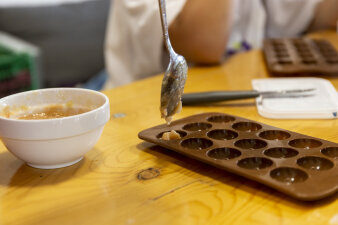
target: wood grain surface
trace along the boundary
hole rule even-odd
[[[277,224],[284,225],[307,224],[338,224],[338,193],[324,200],[313,202],[303,202],[295,200],[265,186],[231,174],[148,143],[144,142],[136,137],[139,131],[165,122],[160,117],[159,107],[160,89],[162,77],[160,75],[105,92],[109,98],[111,106],[111,118],[105,127],[102,137],[92,150],[86,154],[84,159],[75,165],[61,169],[45,170],[31,168],[8,152],[4,146],[0,143],[0,224],[12,225],[16,224],[35,225],[41,224],[60,225],[106,225],[138,225],[142,224],[167,225],[209,225]],[[185,91],[237,90],[251,89],[251,79],[268,77],[260,49],[236,55],[219,67],[190,68]],[[254,100],[244,100],[216,104],[207,106],[196,106],[184,107],[182,111],[174,120],[202,112],[222,112],[232,114],[271,125],[338,143],[338,120],[274,120],[261,117],[257,113]],[[338,50],[338,35],[334,32],[320,32],[311,36],[329,39]],[[338,89],[338,76],[328,78]]]

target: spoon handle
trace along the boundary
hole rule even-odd
[[[242,99],[255,98],[261,95],[260,94],[259,92],[254,90],[250,90],[248,91],[219,91],[207,92],[189,93],[183,94],[182,99],[182,104],[185,105],[189,105],[205,103],[220,102],[220,101],[235,100]]]
[[[218,102],[222,101],[233,100],[244,99],[255,98],[261,96],[265,98],[288,98],[305,97],[309,97],[315,95],[311,92],[316,89],[311,88],[307,89],[291,89],[287,90],[265,91],[260,92],[255,90],[241,91],[219,91],[205,92],[189,93],[183,94],[182,99],[182,105],[190,105],[204,103]]]
[[[166,7],[165,0],[158,0],[159,4],[159,5],[161,20],[163,35],[163,36],[165,43],[167,49],[169,53],[171,58],[175,56],[176,54],[173,49],[171,45],[169,37],[167,21],[166,12]]]

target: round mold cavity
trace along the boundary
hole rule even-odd
[[[244,149],[258,149],[263,148],[267,146],[267,143],[265,141],[257,139],[242,139],[237,141],[236,140],[235,145],[236,147]]]
[[[284,50],[275,50],[274,53],[276,56],[284,55],[282,56],[286,55],[289,55],[288,51]]]
[[[179,130],[175,130],[175,132],[177,132],[180,136],[182,138],[186,136],[188,134],[186,132]],[[169,132],[172,130],[167,130],[169,131],[165,131],[160,133],[156,136],[158,139],[161,139],[164,133]]]
[[[319,48],[319,51],[322,53],[328,52],[331,53],[335,53],[336,51],[330,47],[328,46],[323,46]]]
[[[288,60],[278,60],[277,63],[280,64],[287,65],[288,64],[292,64],[292,61]]]
[[[233,148],[229,148],[225,147],[223,148],[219,148],[213,149],[207,152],[207,156],[214,159],[223,160],[227,160],[235,158],[240,156],[241,154],[241,152],[240,151]]]
[[[251,157],[249,158],[245,158],[241,160],[237,163],[238,166],[242,168],[254,170],[260,170],[271,166],[274,163],[269,159],[261,157]]]
[[[311,53],[311,50],[309,48],[305,47],[296,47],[296,48],[299,54],[300,53]]]
[[[235,132],[230,130],[224,129],[215,129],[217,130],[213,130],[207,133],[207,136],[214,139],[219,140],[230,140],[238,137],[238,134]]]
[[[278,55],[282,55],[289,54],[287,50],[283,48],[276,48],[278,49],[274,49],[275,54]]]
[[[316,61],[316,60],[313,56],[309,55],[300,55],[304,61]]]
[[[274,45],[273,47],[275,51],[287,51],[287,49],[285,45]]]
[[[183,126],[183,129],[189,131],[199,131],[206,130],[212,127],[212,125],[208,123],[198,122],[194,123],[190,123]]]
[[[293,42],[293,44],[297,45],[298,44],[303,45],[301,44],[305,45],[305,44],[304,40],[299,39],[295,39],[291,42]]]
[[[307,48],[301,47],[297,47],[296,46],[297,52],[302,53],[310,53],[311,51]]]
[[[338,52],[334,50],[329,50],[331,51],[326,51],[322,54],[326,55],[325,54],[332,56],[330,57],[337,57],[338,56]]]
[[[235,118],[231,116],[223,115],[215,115],[217,116],[212,116],[207,119],[209,122],[218,123],[227,123],[235,120]]]
[[[295,47],[298,49],[309,49],[309,47],[304,43],[298,43],[294,45],[296,46]]]
[[[300,50],[308,50],[308,47],[304,44],[298,44],[294,45],[295,49],[299,51]]]
[[[302,139],[295,139],[289,142],[289,145],[293,147],[307,149],[315,148],[320,146],[323,144],[319,141],[314,139],[309,139],[306,138]]]
[[[207,139],[201,138],[190,138],[181,142],[181,146],[185,148],[187,148],[195,150],[200,150],[205,149],[211,146],[212,146],[213,142]]]
[[[288,132],[277,130],[266,130],[268,131],[264,131],[259,134],[260,137],[268,140],[283,140],[287,139],[291,136]]]
[[[332,49],[324,49],[320,51],[323,55],[333,56],[333,57],[337,55],[338,55],[336,51]]]
[[[290,55],[286,52],[276,52],[276,57],[281,58],[288,58],[289,60]]]
[[[265,151],[264,152],[265,155],[274,158],[288,158],[293,157],[297,155],[298,155],[298,151],[294,150],[295,149],[280,147],[275,147],[277,148],[272,148],[268,149]]]
[[[310,54],[303,54],[301,53],[299,54],[300,60],[304,61],[302,60],[310,60],[308,61],[312,60],[312,61],[316,60],[314,56]]]
[[[293,183],[304,182],[308,177],[307,173],[299,169],[288,167],[282,167],[274,169],[270,172],[270,176],[274,179],[280,182],[289,183]]]
[[[239,123],[235,123],[232,127],[237,130],[239,131],[250,132],[257,131],[261,129],[262,127],[261,125],[256,123],[250,122],[237,122]]]
[[[305,64],[309,65],[313,64],[317,64],[317,61],[315,60],[304,60],[306,59],[302,60],[302,63]]]
[[[284,47],[285,45],[283,42],[279,41],[273,41],[272,44],[274,47],[282,47],[280,46]]]
[[[306,50],[301,50],[297,51],[298,56],[302,57],[300,58],[307,57],[314,57],[312,53],[310,51]]]
[[[271,40],[272,45],[273,44],[278,44],[276,45],[280,44],[284,44],[284,42],[282,40],[274,39],[275,40]]]
[[[338,147],[327,147],[329,148],[325,148],[321,150],[321,153],[329,157],[337,159],[335,158],[338,158]]]
[[[338,60],[338,54],[323,54],[323,58],[324,56],[325,60],[329,60],[336,61]]]
[[[329,46],[329,45],[326,41],[318,39],[314,39],[313,41],[317,46],[318,47],[325,46]]]
[[[326,170],[330,169],[335,165],[329,160],[324,158],[311,156],[306,156],[308,157],[303,157],[297,160],[297,164],[302,167],[306,169],[314,170],[318,170],[318,171],[322,170]]]
[[[308,51],[309,53],[310,49],[305,45],[296,45],[295,48],[299,51]]]
[[[332,60],[330,59],[325,61],[329,64],[338,64],[338,59],[336,60]]]
[[[279,55],[280,56],[276,59],[279,61],[291,61],[290,57],[287,56],[287,57]]]

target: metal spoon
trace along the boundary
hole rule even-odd
[[[165,73],[162,81],[161,94],[161,103],[160,107],[161,117],[166,120],[168,124],[170,123],[174,114],[180,112],[182,105],[181,101],[181,97],[183,93],[184,87],[186,80],[188,67],[186,61],[183,56],[179,55],[174,51],[172,47],[169,39],[168,28],[166,17],[166,11],[165,0],[159,0],[159,5],[161,17],[162,28],[164,41],[170,57],[170,61],[167,69]]]

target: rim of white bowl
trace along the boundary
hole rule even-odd
[[[108,97],[104,94],[98,91],[93,90],[89,89],[81,88],[62,87],[58,88],[48,88],[33,90],[17,93],[4,97],[0,99],[0,104],[7,99],[12,98],[16,96],[22,95],[30,93],[39,92],[51,91],[56,90],[71,90],[80,91],[89,92],[100,95],[101,96],[105,99],[105,102],[101,105],[98,107],[86,112],[70,116],[63,117],[59,118],[43,119],[26,120],[22,119],[8,118],[0,116],[0,119],[16,121],[32,123],[37,122],[53,120],[58,120],[72,117],[76,117],[83,114],[93,112],[91,111],[100,110],[98,109],[102,107],[108,102],[109,104],[109,100]]]
[[[12,118],[8,118],[0,116],[0,137],[24,140],[37,140],[56,139],[73,136],[85,133],[102,125],[109,121],[110,117],[109,100],[107,96],[100,92],[83,88],[66,88],[46,88],[22,92],[7,96],[0,99],[0,104],[11,98],[16,97],[20,95],[31,94],[35,92],[62,91],[61,90],[83,92],[98,95],[104,99],[104,103],[96,108],[84,113],[65,117],[48,119],[28,120],[23,120]],[[90,119],[97,119],[97,117],[101,117],[94,122]],[[49,130],[54,129],[54,132],[44,132]],[[86,121],[86,126],[84,126],[82,122]],[[36,132],[36,130],[40,130],[40,132]],[[60,128],[62,123],[63,128]],[[54,125],[54,127],[49,126]]]

